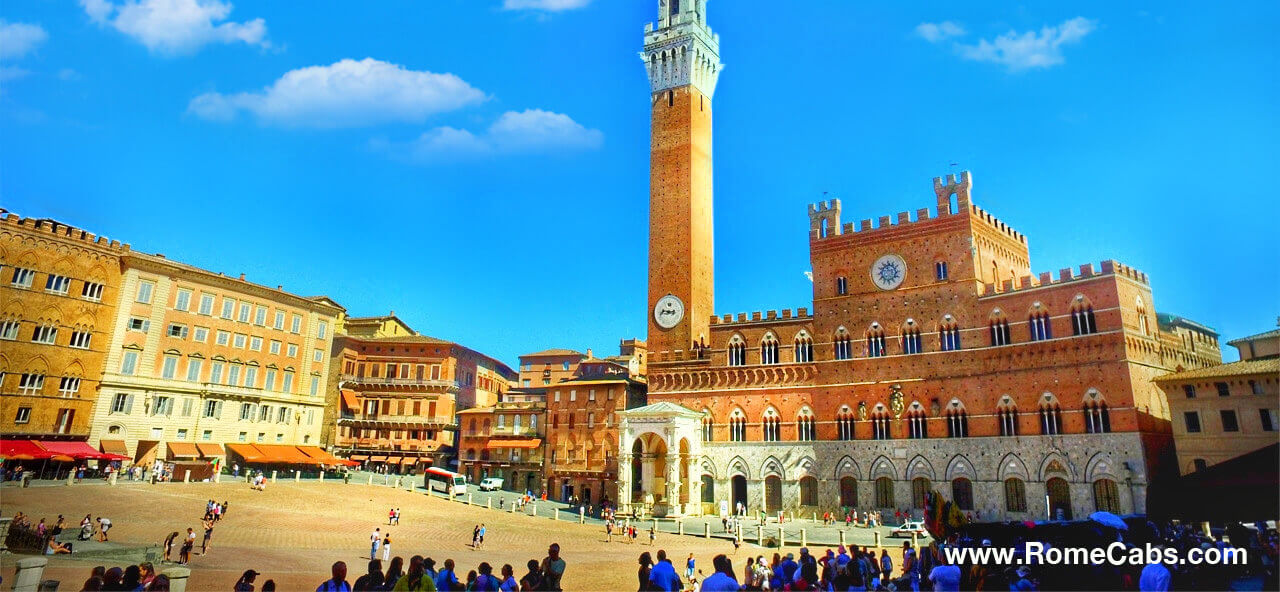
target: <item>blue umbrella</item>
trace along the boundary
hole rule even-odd
[[[1128,530],[1128,525],[1122,519],[1113,513],[1102,511],[1098,511],[1089,515],[1088,519],[1102,525],[1114,528],[1118,530]]]

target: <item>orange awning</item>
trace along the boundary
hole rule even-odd
[[[342,402],[347,409],[353,412],[360,412],[360,407],[356,391],[346,390],[344,389],[340,391]]]
[[[401,457],[395,456],[389,456],[385,462],[389,464],[399,464],[401,460]]]
[[[127,448],[125,440],[107,440],[105,439],[100,441],[100,448],[104,453],[121,455],[128,456]]]
[[[250,444],[243,444],[229,443],[225,446],[229,451],[239,455],[246,462],[265,462],[265,456],[254,446]]]
[[[366,455],[351,455],[350,460],[359,462],[360,461],[367,461],[369,457]]]
[[[168,450],[168,454],[170,458],[198,458],[200,454],[195,444],[186,442],[167,442],[166,446]]]
[[[257,445],[257,448],[262,451],[267,460],[262,462],[277,463],[314,465],[319,463],[305,454],[296,447],[288,445]]]
[[[416,464],[420,460],[416,457],[405,457],[401,460],[401,464]]]
[[[371,462],[383,462],[386,460],[386,456],[373,456],[368,460]]]
[[[486,449],[534,449],[541,446],[542,439],[506,439],[504,440],[490,440],[486,446]]]
[[[220,457],[225,456],[225,452],[221,445],[214,443],[197,443],[196,446],[202,457],[209,458]]]
[[[316,446],[299,446],[297,448],[320,464],[329,466],[358,464],[335,456],[321,448]],[[354,458],[351,460],[359,460]]]

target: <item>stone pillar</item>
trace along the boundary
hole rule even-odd
[[[913,531],[912,533],[911,540],[911,545],[914,549],[918,547],[918,536],[917,532]]]
[[[803,547],[807,547],[807,531],[803,527],[800,531],[800,545]]]
[[[14,576],[12,591],[17,592],[36,592],[43,577],[43,572],[48,561],[43,557],[27,557],[16,561],[16,572]]]
[[[655,460],[653,454],[643,454],[641,458],[641,478],[640,489],[646,495],[651,494],[655,476]]]
[[[492,509],[492,498],[490,497],[486,499],[486,508],[488,509]]]
[[[184,483],[190,483],[190,470],[184,470]]]
[[[323,467],[322,467],[318,474],[318,481],[322,483],[324,481],[325,473]]]
[[[682,512],[681,506],[679,500],[680,484],[680,456],[677,454],[669,454],[666,458],[667,478],[665,495],[668,508],[668,516],[680,516]]]
[[[617,492],[616,500],[619,513],[624,514],[630,513],[631,509],[632,472],[631,468],[633,460],[631,453],[619,454],[618,467]]]
[[[214,473],[213,480],[214,483],[220,483],[221,469],[220,469]]]
[[[558,521],[559,517],[559,508],[555,508],[553,511],[553,521]]]
[[[191,571],[190,569],[183,567],[173,567],[160,572],[170,579],[170,592],[185,592],[187,587]]]
[[[300,470],[295,470],[295,482],[299,482],[300,480]]]
[[[763,545],[763,525],[759,524],[757,526],[757,545]]]
[[[881,548],[881,534],[879,530],[873,531],[873,537],[874,545],[877,549]]]
[[[371,486],[373,481],[373,477],[371,473],[368,477],[368,481],[367,484]]]
[[[469,493],[467,495],[467,505],[473,505],[473,494]]]
[[[271,482],[274,484],[277,482],[278,472],[277,470],[273,470],[271,478]]]
[[[685,525],[683,520],[679,520],[678,523],[678,534],[680,535],[684,535],[685,533]]]
[[[845,535],[845,531],[842,529],[838,531],[839,537],[839,543],[841,546],[845,546],[846,542]]]
[[[585,514],[581,506],[579,508],[579,524],[585,524]]]
[[[76,469],[72,468],[69,472],[67,477],[66,484],[68,486],[74,485],[75,479]]]
[[[109,480],[109,485],[116,486],[117,482],[118,471],[112,471]]]
[[[779,547],[785,546],[785,537],[784,528],[780,525],[777,529],[777,534],[779,541]]]

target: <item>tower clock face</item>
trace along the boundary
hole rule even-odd
[[[668,294],[659,299],[656,304],[654,310],[654,319],[657,325],[663,329],[671,329],[680,323],[685,313],[685,307],[683,302],[675,295]]]
[[[900,286],[905,277],[906,265],[904,260],[896,254],[887,254],[880,257],[871,267],[870,274],[874,284],[881,290],[891,290]]]

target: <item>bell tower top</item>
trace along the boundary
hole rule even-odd
[[[646,65],[651,86],[651,92],[656,93],[686,86],[693,86],[709,99],[713,96],[719,73],[723,67],[719,59],[719,38],[706,24],[706,0],[658,0],[658,17],[656,30],[653,23],[646,25],[644,51],[640,54]]]

